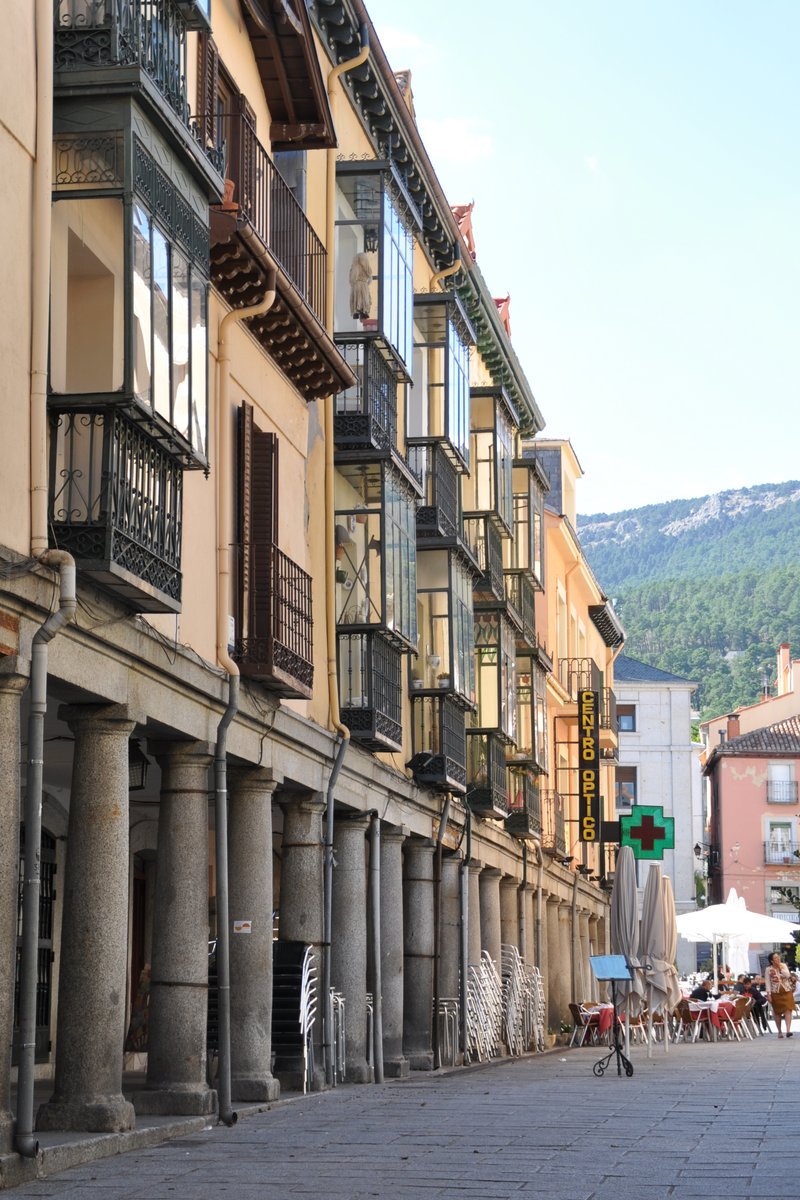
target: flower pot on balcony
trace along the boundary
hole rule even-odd
[[[444,689],[448,689],[451,685],[450,678],[449,674],[443,673],[437,676],[438,687]]]

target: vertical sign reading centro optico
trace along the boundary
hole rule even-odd
[[[599,801],[599,693],[591,690],[581,690],[578,699],[579,737],[579,839],[585,843],[597,840],[600,822]]]

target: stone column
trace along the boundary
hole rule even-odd
[[[547,959],[547,972],[546,987],[548,999],[548,1014],[549,1028],[557,1031],[561,1015],[564,992],[564,964],[562,960],[559,924],[559,901],[557,896],[549,896],[546,905]]]
[[[10,1099],[10,1081],[15,979],[19,854],[21,731],[21,696],[28,682],[28,665],[16,656],[0,657],[0,829],[4,830],[0,842],[0,1155],[11,1151],[13,1142],[13,1122]]]
[[[521,932],[520,933],[520,952],[527,965],[535,965],[535,888],[528,883],[520,888],[519,895]]]
[[[434,846],[432,842],[410,839],[405,845],[403,904],[404,924],[404,1049],[413,1070],[429,1070],[433,1069],[432,1024],[434,934],[433,891],[433,862]]]
[[[208,822],[210,747],[198,742],[161,742],[151,746],[162,772],[156,871],[156,888],[149,1026],[147,1089],[134,1096],[137,1112],[160,1115],[206,1115],[215,1111],[217,1098],[206,1082],[206,1037],[208,982],[208,887],[209,853]]]
[[[323,840],[323,816],[326,806],[322,793],[299,793],[281,797],[281,806],[284,814],[280,884],[279,925],[281,939],[303,942],[312,946],[316,957],[318,1001],[313,1033],[314,1072],[313,1087],[321,1090],[325,1085],[323,1043],[325,999],[322,994],[323,984],[322,976],[324,927]]]
[[[548,957],[547,895],[543,886],[541,904],[541,926],[539,944],[540,952],[538,958],[536,954],[536,921],[538,909],[537,893],[535,888],[533,894],[532,957],[541,974],[545,1004],[545,1030],[549,1029],[549,979],[550,971]]]
[[[518,909],[519,899],[518,885],[516,880],[512,877],[504,875],[501,879],[499,892],[500,898],[500,912],[501,944],[513,946],[519,950],[519,913]]]
[[[404,961],[403,908],[402,902],[403,886],[402,850],[406,834],[404,829],[383,825],[381,833],[380,879],[381,971],[383,1002],[383,1027],[384,1073],[386,1077],[407,1078],[411,1066],[403,1053]]]
[[[122,1096],[123,1047],[125,1032],[129,879],[128,743],[134,724],[121,706],[79,706],[60,710],[75,736],[71,786],[62,921],[57,1049],[53,1097],[39,1110],[38,1129],[116,1132],[131,1129],[135,1123],[134,1109]]]
[[[563,965],[561,973],[562,985],[562,991],[560,1008],[556,1015],[559,1020],[570,1022],[569,1003],[576,998],[571,994],[573,990],[572,969],[572,907],[571,902],[559,904],[558,925],[560,948],[560,960]]]
[[[370,1082],[371,1070],[367,1062],[367,1015],[366,1011],[367,941],[366,846],[365,835],[369,822],[368,816],[357,815],[352,818],[337,817],[334,832],[334,855],[336,864],[333,875],[331,973],[333,989],[343,994],[345,1002],[346,1058],[346,1082],[361,1083]]]
[[[481,957],[481,921],[479,880],[483,865],[479,860],[471,859],[468,868],[468,964],[479,964]]]
[[[276,784],[268,770],[242,767],[228,769],[229,807],[228,833],[230,938],[231,1094],[238,1100],[267,1101],[278,1098],[280,1088],[270,1068],[273,977],[272,938],[272,797]],[[247,922],[248,932],[236,932],[238,922]]]
[[[499,974],[501,964],[501,925],[500,902],[500,880],[503,872],[495,868],[484,868],[481,873],[479,883],[481,939],[482,950],[488,952]]]
[[[461,901],[460,894],[460,870],[462,858],[460,853],[445,853],[442,860],[439,992],[442,998],[458,1000],[460,992]]]

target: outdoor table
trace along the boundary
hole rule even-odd
[[[734,1002],[727,1000],[712,1000],[707,1001],[689,1000],[689,1007],[692,1014],[699,1013],[703,1011],[707,1012],[713,1040],[717,1040],[718,1032],[722,1027],[721,1016],[727,1019],[733,1016],[735,1009]],[[700,1022],[698,1020],[692,1040],[696,1040]]]

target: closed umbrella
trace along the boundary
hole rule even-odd
[[[639,929],[635,858],[630,846],[625,845],[620,848],[616,859],[614,884],[611,900],[610,923],[610,936],[612,953],[626,956],[633,969],[631,981],[621,981],[617,986],[619,995],[624,1002],[626,1016],[625,1035],[626,1055],[629,1051],[629,1019],[640,1012],[643,993],[643,987],[639,971],[638,951]]]
[[[649,1014],[648,1023],[650,1036],[652,1032],[652,1019],[654,1014],[665,1009],[671,994],[671,963],[667,961],[667,932],[662,890],[661,865],[651,863],[644,894],[640,927],[639,958],[645,973]],[[652,1037],[648,1043],[648,1057],[652,1057]]]
[[[670,878],[662,877],[662,899],[665,917],[667,960],[670,966],[670,981],[671,987],[665,1014],[664,1048],[667,1053],[669,1041],[668,1031],[666,1027],[668,1014],[674,1010],[681,998],[678,972],[675,965],[678,937],[673,889]]]

